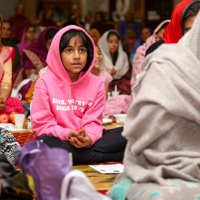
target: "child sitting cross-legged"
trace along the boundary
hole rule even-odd
[[[121,134],[123,128],[118,128],[110,130],[104,130],[102,123],[102,115],[105,105],[105,87],[103,81],[94,75],[90,73],[94,63],[95,57],[95,46],[91,38],[86,31],[79,27],[72,25],[60,30],[54,37],[47,56],[47,61],[48,67],[46,73],[41,76],[35,85],[31,111],[32,127],[36,138],[41,139],[49,146],[63,148],[72,153],[74,163],[82,164],[115,161],[115,162],[122,161],[125,147],[126,141]]]

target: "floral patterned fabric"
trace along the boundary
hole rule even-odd
[[[36,83],[39,78],[39,76],[31,85],[28,91],[25,96],[25,100],[27,103],[31,103],[32,99],[33,99],[33,95],[34,89]]]
[[[110,191],[108,192],[108,196],[109,196],[114,200],[121,200],[125,199],[130,200],[180,200],[199,200],[200,198],[200,183],[190,182],[191,181],[186,181],[179,179],[166,179],[167,183],[168,181],[168,186],[163,186],[156,183],[151,182],[147,183],[136,183],[131,180],[125,173],[123,173],[119,175],[115,181],[114,185]]]
[[[15,164],[15,158],[14,156],[16,149],[20,147],[20,146],[18,142],[14,136],[9,131],[5,129],[0,127],[0,154],[4,154],[11,163]]]

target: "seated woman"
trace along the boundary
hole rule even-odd
[[[15,49],[11,47],[3,46],[0,42],[0,114],[4,113],[9,114],[14,111],[18,112],[19,113],[23,113],[23,108],[22,104],[19,99],[10,97],[12,86],[13,75],[12,70],[13,64],[12,64],[14,59],[15,53]],[[3,21],[1,14],[0,17],[0,28],[1,26],[0,38],[0,40],[2,35],[2,31],[3,25],[2,27]]]
[[[114,30],[110,30],[110,31],[105,32],[99,41],[99,46],[101,50],[103,57],[103,61],[101,67],[101,69],[105,69],[110,73],[113,78],[113,80],[110,84],[109,91],[113,91],[116,84],[118,89],[121,94],[129,94],[131,93],[130,82],[130,78],[129,63],[127,55],[122,49],[122,46],[118,32]]]
[[[120,95],[115,97],[111,99],[108,99],[108,91],[110,82],[113,80],[112,76],[104,69],[100,69],[102,63],[103,57],[100,49],[97,45],[96,48],[96,53],[95,62],[92,69],[91,68],[91,73],[97,76],[101,79],[102,79],[105,85],[106,97],[106,105],[103,114],[104,117],[107,118],[111,117],[115,114],[123,113],[127,113],[128,110],[132,102],[132,99],[130,95]]]
[[[52,20],[53,16],[53,11],[50,9],[45,9],[41,20],[40,21],[37,25],[39,26],[46,27],[51,26],[55,26],[56,28],[57,24],[57,23]]]
[[[90,29],[89,33],[92,38],[94,41],[95,45],[98,45],[98,42],[101,36],[98,30],[94,28],[93,28],[91,29]]]
[[[12,31],[12,26],[10,22],[6,20],[4,20],[3,23],[2,36],[1,41],[4,46],[14,47],[15,49],[15,54],[13,66],[13,70],[14,74],[16,73],[17,69],[18,66],[20,62],[20,58],[18,48],[16,46],[19,42],[20,41],[14,38],[12,38],[13,30]]]
[[[146,50],[154,43],[158,41],[163,37],[163,33],[166,27],[170,21],[171,20],[166,20],[164,21],[158,25],[158,26],[154,31],[154,32],[146,41],[143,45],[137,48],[132,64],[132,73],[131,82],[131,86],[135,85],[137,82],[136,76],[142,72],[141,67],[140,69],[140,64],[141,64],[145,57]]]
[[[14,84],[14,88],[17,89],[22,99],[23,100],[25,99],[25,95],[28,91],[33,81],[38,77],[38,73],[42,68],[46,67],[46,57],[53,38],[56,33],[57,33],[58,29],[57,27],[48,27],[43,31],[41,32],[36,42],[31,44],[27,48],[23,50],[22,58],[22,62],[18,70],[15,80]],[[25,85],[21,84],[21,89],[17,88],[18,86],[25,78],[26,80],[25,82],[24,80],[24,84]]]
[[[130,62],[132,62],[134,58],[137,48],[144,44],[146,42],[147,38],[149,38],[152,34],[153,31],[149,28],[148,27],[144,27],[143,29],[142,27],[141,35],[141,39],[133,46],[132,51],[130,57]]]
[[[9,17],[8,21],[12,24],[13,30],[13,37],[19,40],[20,42],[21,40],[21,39],[23,32],[24,28],[32,24],[31,23],[31,22],[29,18],[25,16],[25,6],[21,3],[20,3],[16,6],[15,11],[15,15],[14,15],[10,17]]]
[[[37,33],[39,32],[35,31],[39,29],[34,25],[29,25],[31,26],[27,26],[24,30],[21,41],[18,45],[17,43],[17,47],[20,55],[22,55],[23,51],[23,49],[27,48],[29,45],[36,41],[40,33],[41,32]],[[37,38],[35,36],[36,34]]]
[[[199,13],[191,29],[175,44],[163,44],[155,51],[145,58],[142,64],[143,73],[134,89],[136,96],[134,101],[129,110],[125,123],[123,134],[128,140],[125,153],[124,160],[125,172],[119,175],[109,192],[109,196],[114,200],[121,199],[133,200],[160,199],[199,199],[200,183],[200,172],[199,168],[200,160],[200,147],[199,143],[200,139],[200,109],[200,87],[199,83],[200,71],[200,46],[199,44],[200,30],[199,26],[200,22],[200,13]]]

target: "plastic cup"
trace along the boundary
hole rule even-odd
[[[14,114],[15,120],[15,124],[16,128],[21,128],[22,130],[24,122],[25,114]]]
[[[112,96],[113,98],[118,96],[119,95],[119,91],[112,91]]]

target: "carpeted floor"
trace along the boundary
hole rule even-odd
[[[117,174],[102,174],[87,165],[77,165],[72,167],[74,168],[72,169],[78,169],[85,173],[85,174],[89,179],[97,191],[103,194],[106,194],[107,191],[111,186]],[[26,130],[29,132],[24,131],[18,132],[12,132],[12,133],[19,143],[21,147],[25,145],[24,144],[35,139],[34,138],[33,132]],[[107,163],[100,163],[103,164],[109,164]]]

